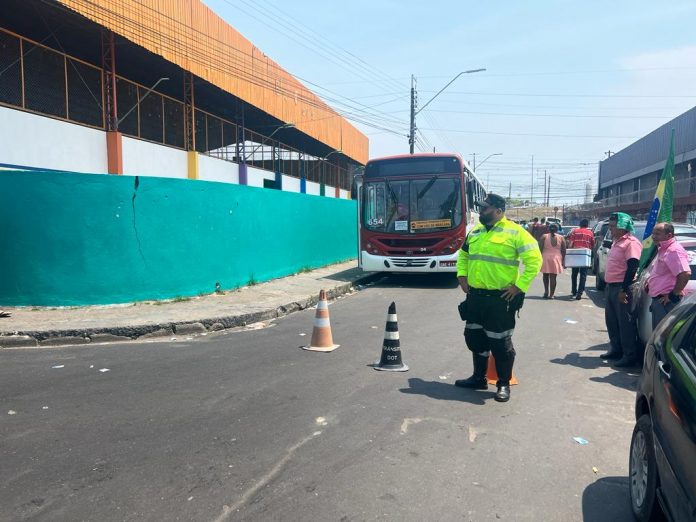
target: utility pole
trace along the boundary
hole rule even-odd
[[[531,161],[531,184],[530,201],[530,205],[534,206],[533,205],[534,184],[534,157],[532,154]]]
[[[542,201],[543,204],[546,205],[547,183],[547,172],[548,171],[544,170],[544,187]]]
[[[546,202],[546,203],[547,208],[550,204],[550,192],[551,180],[551,176],[549,176],[548,180],[548,184]]]
[[[411,84],[411,96],[410,123],[409,142],[409,146],[410,154],[414,154],[415,137],[416,125],[415,127],[416,106],[417,102],[416,97],[417,96],[416,89],[416,82],[415,77],[413,74],[411,77],[412,86]]]
[[[511,185],[512,185],[510,181],[509,186],[509,192],[508,199],[510,202],[511,198]]]
[[[414,154],[415,136],[416,129],[415,116],[419,113],[427,106],[461,75],[486,71],[485,67],[479,69],[467,70],[459,73],[442,88],[419,109],[416,109],[417,105],[417,100],[416,79],[412,74],[411,99],[410,122],[409,143],[409,149],[411,154]]]
[[[607,156],[607,158],[611,157],[612,154],[614,154],[614,152],[610,150],[606,151],[605,153]]]
[[[472,153],[473,159],[472,164],[472,168],[475,173],[476,169],[476,153]]]

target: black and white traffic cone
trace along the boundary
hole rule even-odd
[[[403,363],[401,353],[395,302],[392,302],[389,307],[381,356],[380,360],[372,367],[376,370],[401,372],[408,371],[409,367]]]

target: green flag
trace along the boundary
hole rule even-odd
[[[641,272],[652,257],[655,248],[651,234],[656,223],[672,221],[673,199],[674,167],[674,138],[675,132],[673,128],[671,134],[669,154],[658,185],[655,194],[647,220],[647,223],[642,241],[643,245],[639,267]]]

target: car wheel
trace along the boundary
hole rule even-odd
[[[646,522],[655,519],[660,511],[656,496],[656,492],[658,480],[653,441],[652,426],[650,416],[646,414],[639,418],[634,428],[630,448],[629,471],[629,485],[631,504],[634,515],[640,522]]]

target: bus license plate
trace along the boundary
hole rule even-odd
[[[440,266],[443,267],[452,267],[456,266],[456,261],[452,260],[448,261],[440,261]]]

